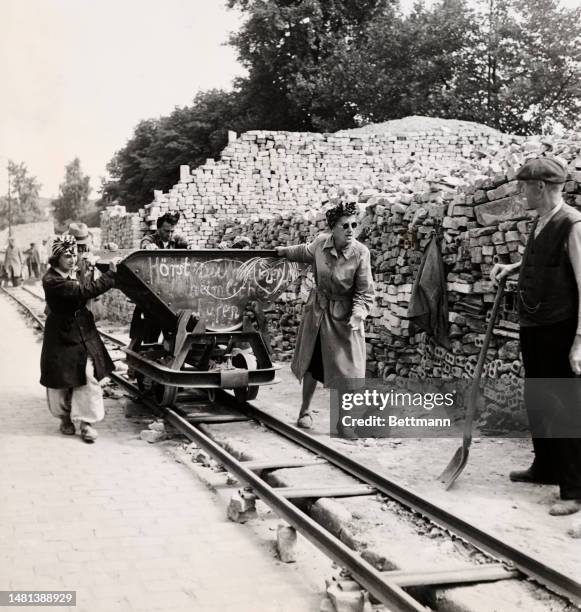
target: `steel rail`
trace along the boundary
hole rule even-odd
[[[370,468],[342,454],[331,446],[295,427],[278,419],[247,402],[242,404],[225,391],[219,391],[220,400],[229,407],[234,407],[291,441],[323,458],[331,464],[363,482],[375,488],[381,493],[418,513],[479,549],[500,560],[507,562],[527,577],[536,581],[548,589],[569,600],[577,606],[581,606],[581,583],[564,574],[529,556],[490,534],[468,523],[459,517],[433,504],[412,491],[377,473]]]
[[[329,557],[348,570],[357,581],[393,612],[424,612],[429,609],[419,603],[396,584],[311,518],[276,492],[276,488],[271,487],[197,427],[193,425],[171,408],[161,408],[142,395],[134,385],[116,374],[111,377],[133,393],[138,395],[143,403],[155,412],[164,416],[170,424],[192,441],[202,448],[247,486],[274,511]]]
[[[28,313],[38,324],[44,330],[44,321],[39,318],[32,310],[31,308],[22,301],[18,299],[18,297],[14,295],[4,287],[0,287],[1,290],[13,300],[21,307],[25,309]]]
[[[42,328],[44,328],[44,323],[28,306],[9,291],[2,287],[1,289],[21,306],[26,309]],[[98,330],[100,335],[119,346],[123,347],[127,344],[118,338],[100,330]],[[44,298],[23,285],[18,288],[22,289],[32,296],[44,302]]]
[[[200,430],[170,408],[164,408],[163,412],[170,423],[186,436],[208,452],[228,470],[252,489],[267,505],[328,556],[350,572],[357,582],[365,588],[391,610],[400,612],[417,611],[426,611],[426,607],[420,604],[400,587],[393,583],[384,575],[351,549],[321,526],[313,519],[277,493],[275,488],[271,487]]]

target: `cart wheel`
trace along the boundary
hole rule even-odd
[[[256,399],[259,390],[259,386],[249,386],[241,388],[235,388],[234,391],[235,398],[240,402],[245,402],[250,401]]]
[[[153,391],[153,395],[156,402],[160,407],[170,406],[174,404],[177,397],[178,387],[176,387],[154,383]]]
[[[257,366],[257,362],[254,355],[241,352],[232,357],[232,364],[234,367],[248,370],[255,370]],[[250,385],[248,386],[234,389],[235,398],[240,402],[244,402],[253,400],[257,397],[259,388],[257,385]]]
[[[216,400],[216,393],[215,389],[207,389],[206,391],[208,399],[211,403],[214,403]]]

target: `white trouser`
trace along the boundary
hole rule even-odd
[[[89,356],[86,367],[86,384],[82,386],[62,389],[47,388],[47,399],[50,412],[56,417],[69,416],[72,421],[79,421],[89,423],[95,423],[101,421],[104,417],[104,408],[102,388],[94,375],[94,363]]]

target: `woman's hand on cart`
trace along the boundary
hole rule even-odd
[[[116,273],[118,264],[122,261],[122,257],[119,257],[115,258],[109,262],[109,271]]]
[[[364,317],[361,313],[357,313],[357,312],[352,314],[349,321],[349,325],[353,331],[357,331],[364,332]]]

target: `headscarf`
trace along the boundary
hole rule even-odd
[[[358,209],[356,203],[352,202],[340,202],[337,205],[329,209],[325,213],[326,219],[329,226],[332,229],[340,218],[344,216],[352,216],[358,214]]]
[[[76,255],[76,241],[74,237],[69,235],[65,235],[61,237],[58,237],[53,241],[51,253],[52,257],[56,259],[60,257],[65,254],[69,254]]]

